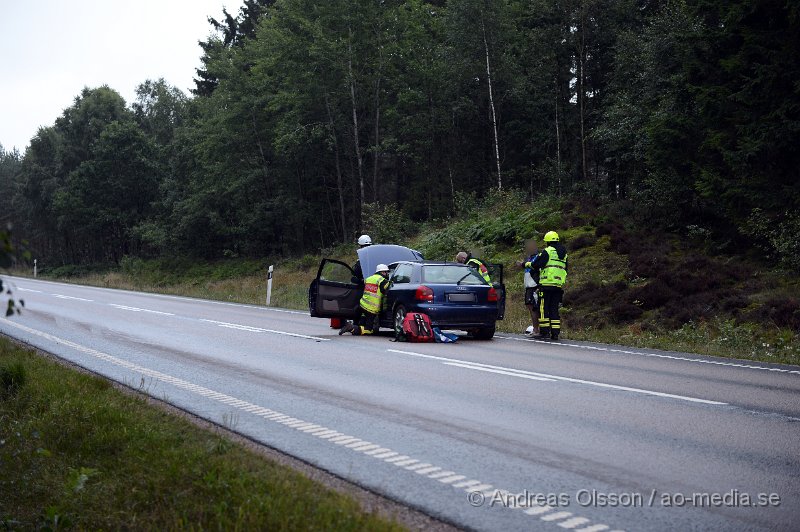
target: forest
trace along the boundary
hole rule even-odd
[[[720,250],[755,245],[765,257],[800,269],[800,4],[784,0],[246,0],[238,10],[208,17],[212,36],[198,45],[202,62],[189,95],[161,80],[143,80],[130,103],[108,86],[85,88],[52,124],[42,126],[22,153],[0,149],[0,223],[10,226],[16,246],[52,264],[118,263],[124,256],[147,257],[175,255],[205,259],[299,254],[351,241],[375,218],[410,224],[451,218],[466,199],[483,197],[496,189],[519,191],[530,201],[543,194],[627,205],[638,225],[679,233],[704,232]]]

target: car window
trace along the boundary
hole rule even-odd
[[[454,284],[459,283],[463,285],[486,285],[485,280],[473,269],[467,266],[453,265],[424,265],[422,268],[422,282],[433,284]]]
[[[413,270],[413,266],[409,264],[401,264],[396,267],[393,275],[392,280],[394,284],[406,284],[411,282],[411,277]]]
[[[342,263],[326,261],[323,266],[320,276],[320,280],[345,284],[352,284],[352,280],[353,274],[352,269]]]

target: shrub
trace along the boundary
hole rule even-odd
[[[611,308],[611,319],[616,323],[623,323],[632,321],[638,318],[643,314],[643,310],[638,306],[628,302],[620,302],[618,301],[613,304]]]
[[[597,238],[589,234],[581,234],[568,242],[570,250],[575,251],[592,246],[597,242]]]
[[[632,291],[631,298],[635,301],[639,301],[643,309],[650,310],[661,307],[670,301],[679,298],[679,294],[660,279],[655,279],[647,284]]]
[[[375,243],[396,243],[401,241],[415,231],[416,227],[407,215],[401,211],[393,204],[384,205],[377,203],[369,203],[363,205],[362,209],[363,213],[363,218],[365,222],[364,231],[369,234]]]

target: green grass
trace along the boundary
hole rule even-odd
[[[0,338],[0,529],[121,529],[332,530],[398,530],[400,526],[362,510],[354,499],[335,492],[224,437],[198,427],[184,419],[149,404],[144,398],[119,391],[106,380],[74,371]]]

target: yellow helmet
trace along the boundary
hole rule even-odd
[[[544,238],[544,242],[546,243],[553,242],[559,242],[559,236],[557,232],[553,231],[550,231],[545,234]]]

